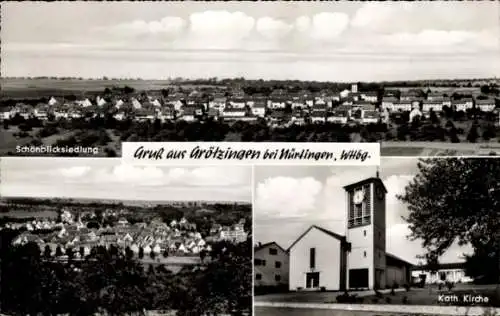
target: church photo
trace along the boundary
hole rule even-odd
[[[425,251],[420,240],[411,240],[410,224],[404,219],[409,215],[408,206],[399,198],[418,173],[418,158],[383,158],[380,167],[327,167],[323,166],[267,167],[255,167],[254,226],[255,232],[254,241],[260,245],[275,244],[288,255],[288,292],[299,293],[307,292],[356,291],[362,292],[406,287],[412,283],[412,271],[416,270]],[[454,244],[440,258],[440,263],[463,263],[463,254],[469,251],[467,247]],[[254,254],[255,269],[262,271],[261,249],[256,246]],[[258,279],[273,279],[273,275],[259,275]],[[272,269],[266,269],[267,274],[273,274]],[[274,264],[268,260],[263,261],[269,265]]]

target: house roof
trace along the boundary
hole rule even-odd
[[[343,243],[347,242],[345,237],[318,226],[317,225],[313,225],[310,227],[293,242],[287,250],[288,253],[305,235],[307,235],[312,229],[316,229],[338,240]]]
[[[387,193],[387,190],[384,184],[380,178],[376,177],[371,177],[366,179],[365,179],[355,183],[345,186],[344,185],[344,189],[347,191],[349,191],[353,188],[362,185],[370,183],[375,182],[382,186],[383,190],[384,188],[385,193]]]
[[[254,251],[257,251],[265,248],[269,246],[274,245],[280,249],[284,252],[287,252],[287,250],[286,250],[282,247],[276,242],[272,241],[273,242],[270,242],[258,245],[259,246],[254,247]]]
[[[453,263],[442,263],[437,265],[438,269],[464,269],[465,263],[466,262],[455,262]],[[429,266],[427,265],[419,266],[413,265],[412,270],[419,270],[417,271],[425,270],[429,270]]]

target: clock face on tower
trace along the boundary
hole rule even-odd
[[[358,205],[362,203],[364,199],[364,191],[362,190],[358,190],[354,192],[353,199],[354,204]]]

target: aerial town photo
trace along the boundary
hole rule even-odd
[[[500,76],[498,16],[499,2],[450,2],[382,3],[374,2],[296,3],[292,6],[282,2],[253,4],[241,2],[209,3],[99,3],[95,2],[59,3],[8,3],[2,6],[1,81],[0,116],[2,120],[0,146],[1,155],[53,155],[115,157],[121,155],[121,142],[154,141],[331,142],[380,142],[383,156],[426,156],[495,155],[500,149]]]
[[[80,159],[35,157],[31,158],[14,157],[1,159],[0,212],[0,255],[1,277],[0,315],[252,315],[252,243],[251,170],[246,167],[153,168],[122,165],[120,159],[84,158]]]
[[[498,217],[500,158],[451,158],[383,157],[380,167],[276,166],[256,166],[254,176],[254,316],[279,315],[392,316],[437,315],[497,315],[500,311],[500,231]]]

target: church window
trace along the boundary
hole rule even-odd
[[[275,281],[279,282],[280,280],[281,282],[281,277],[278,273],[276,276],[275,274]]]
[[[272,255],[277,255],[277,249],[273,248],[270,248],[269,250],[269,254]]]
[[[281,268],[281,262],[280,261],[276,261],[275,264],[275,268]]]
[[[363,254],[366,259],[367,253],[365,250]]]
[[[316,259],[315,257],[316,253],[315,248],[310,248],[310,268],[315,268],[315,263]]]
[[[364,235],[365,237],[366,235],[366,230],[363,231]]]

